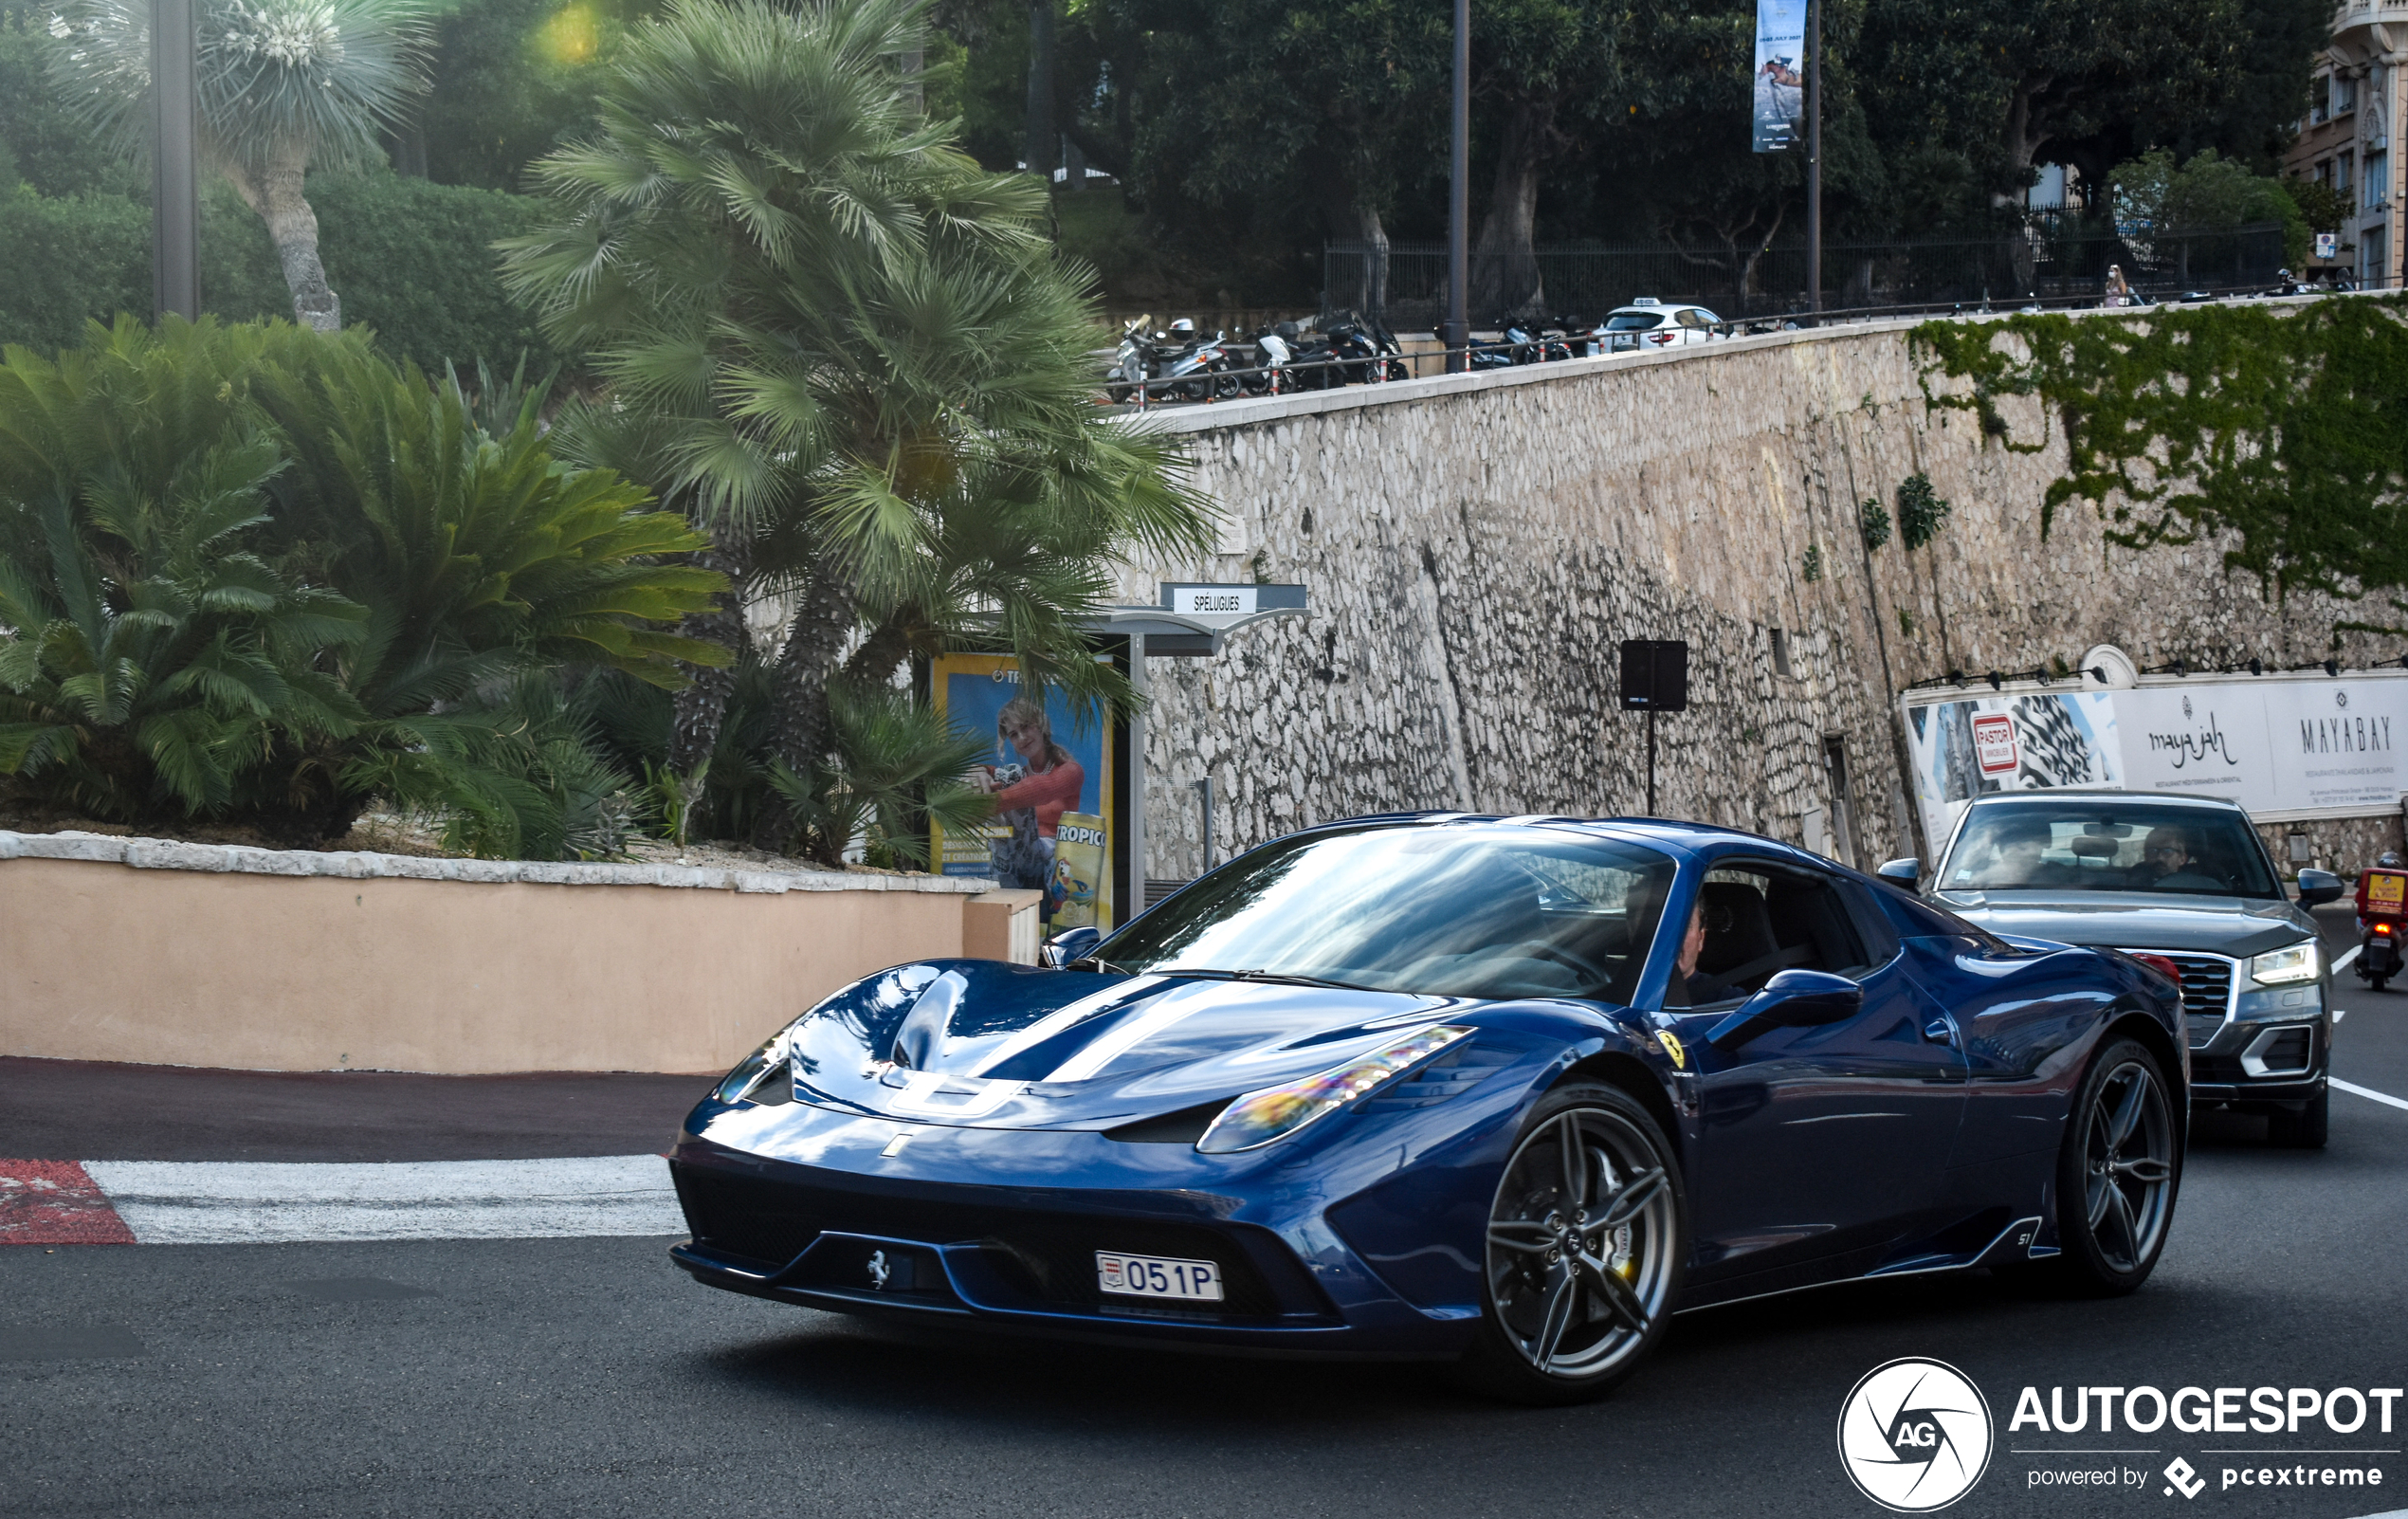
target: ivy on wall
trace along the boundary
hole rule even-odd
[[[1911,334],[1927,405],[1974,412],[1985,434],[2018,451],[2040,452],[2049,437],[2017,437],[1997,405],[2001,396],[2035,396],[2067,435],[2069,467],[2047,489],[2040,510],[2044,536],[2063,504],[2079,498],[2100,511],[2110,541],[2134,548],[2233,536],[2225,566],[2255,575],[2275,597],[2298,588],[2349,599],[2380,595],[2405,615],[2408,612],[2408,295],[2330,299],[2296,308],[2249,304],[2161,308],[2128,318],[2025,314],[1987,322],[1927,321]],[[2408,629],[2352,621],[2339,627],[2383,632]],[[1966,389],[1934,390],[1940,375],[1972,382]]]

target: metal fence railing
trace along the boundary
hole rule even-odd
[[[2284,263],[2283,226],[2271,222],[2213,231],[2137,237],[2092,225],[2042,223],[1984,238],[1936,238],[1876,244],[1826,244],[1823,252],[1824,305],[1832,307],[2016,303],[2098,295],[2108,266],[2119,265],[2136,289],[2163,296],[2202,288],[2229,289],[2271,284]],[[1706,305],[1726,319],[1776,315],[1806,309],[1806,250],[1800,243],[1764,248],[1663,246],[1639,247],[1552,247],[1536,250],[1536,296],[1529,274],[1485,268],[1476,254],[1471,276],[1474,324],[1489,324],[1511,313],[1496,307],[1510,301],[1521,311],[1598,317],[1640,295]],[[1444,245],[1331,242],[1324,247],[1323,309],[1360,311],[1397,330],[1432,329],[1443,315],[1448,254]]]

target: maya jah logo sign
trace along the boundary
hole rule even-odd
[[[1976,716],[1972,723],[1972,736],[1979,768],[1985,776],[2012,773],[2016,770],[2018,761],[2016,741],[2012,719],[2003,713]]]
[[[1945,1508],[1973,1489],[1986,1470],[1994,1446],[1993,1425],[1985,1399],[1969,1379],[1947,1363],[1917,1358],[1904,1358],[1880,1365],[1861,1379],[1844,1401],[1838,1426],[1839,1451],[1849,1476],[1870,1499],[1896,1512],[1924,1513]]]

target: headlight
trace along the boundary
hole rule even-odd
[[[775,1072],[785,1069],[786,1033],[782,1030],[734,1068],[716,1089],[717,1100],[731,1105],[745,1098]]]
[[[2258,984],[2276,985],[2312,981],[2319,976],[2319,963],[2315,941],[2305,941],[2257,956],[2250,963],[2251,974]]]
[[[1346,1065],[1292,1082],[1241,1096],[1220,1113],[1195,1144],[1204,1153],[1229,1153],[1255,1148],[1293,1133],[1325,1114],[1349,1104],[1397,1074],[1475,1032],[1470,1028],[1442,1025],[1426,1028],[1403,1036]]]

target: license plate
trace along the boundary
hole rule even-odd
[[[1103,1292],[1137,1296],[1219,1302],[1224,1299],[1223,1278],[1215,1262],[1099,1252],[1095,1253],[1100,1289]]]

